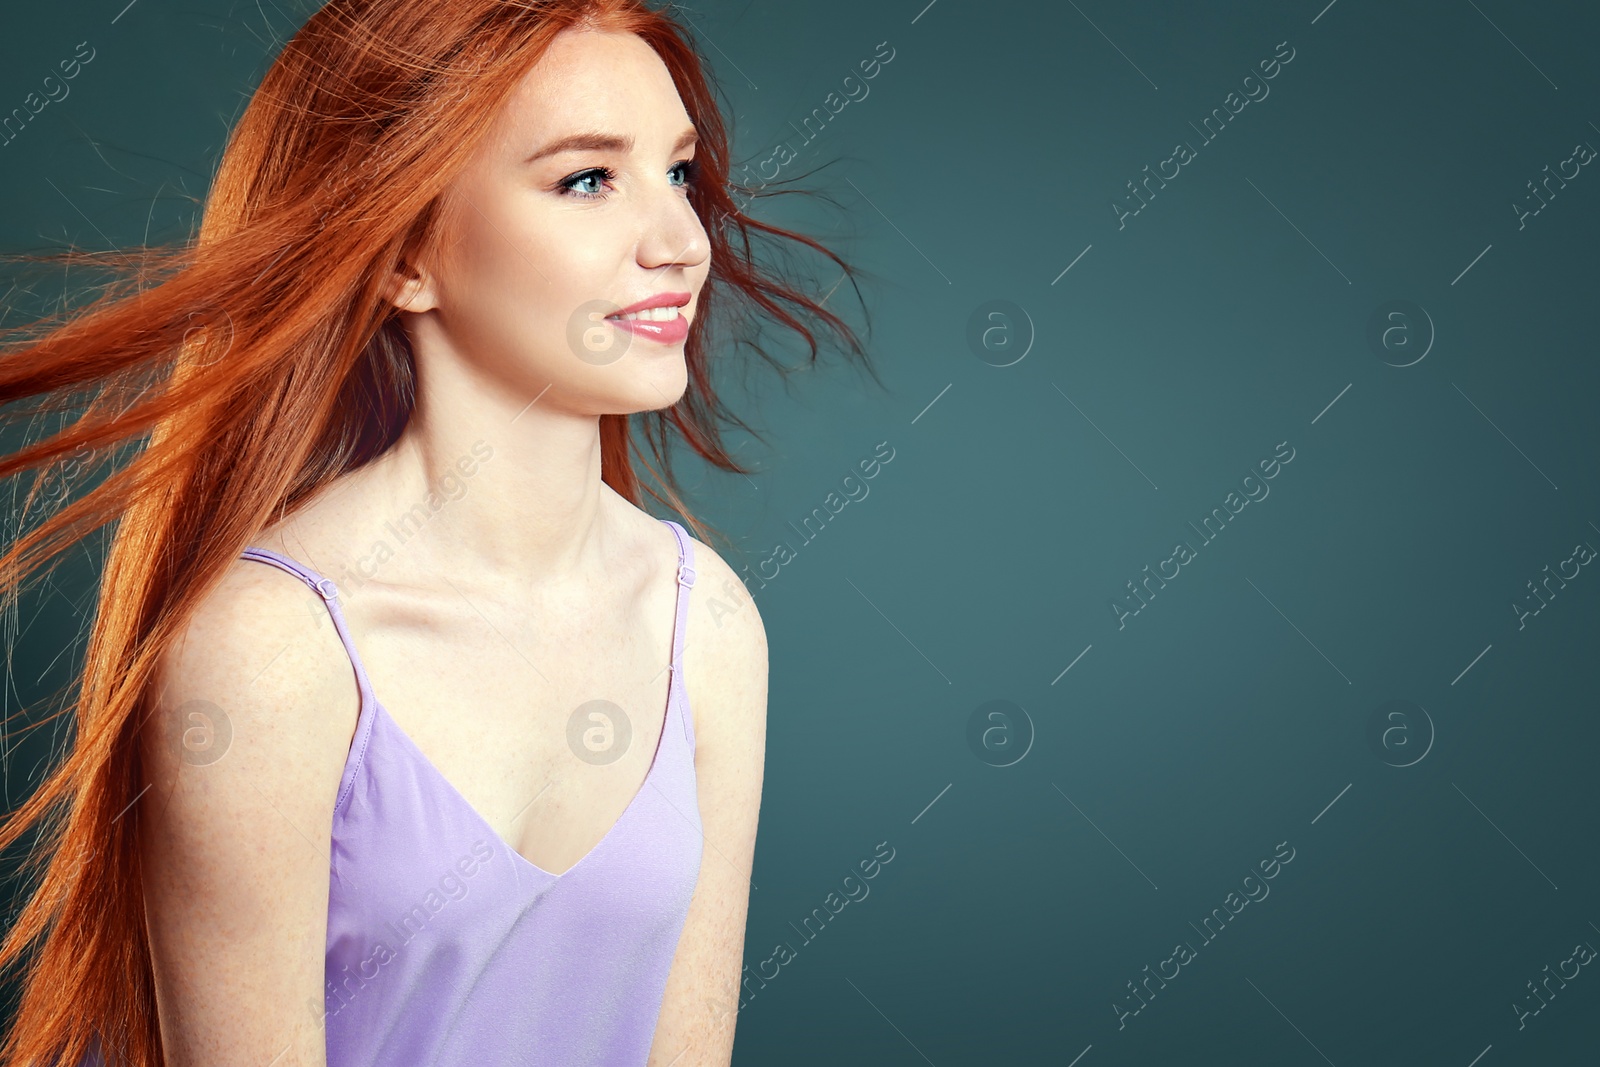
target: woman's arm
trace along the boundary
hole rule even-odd
[[[324,1067],[326,1042],[322,1019],[332,811],[359,705],[354,675],[322,602],[297,579],[272,568],[241,562],[209,596],[159,665],[152,714],[140,730],[146,790],[129,811],[139,819],[146,908],[165,1061],[170,1067],[252,1063],[282,1067]]]
[[[696,576],[683,651],[685,682],[693,710],[696,745],[695,763],[704,838],[699,878],[671,968],[649,1060],[649,1067],[724,1067],[731,1062],[754,849],[763,776],[768,674],[766,634],[756,606],[731,568],[707,546],[694,541]]]

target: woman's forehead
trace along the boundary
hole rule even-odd
[[[635,34],[571,29],[561,31],[541,58],[524,74],[508,105],[523,125],[546,132],[575,121],[587,129],[601,122],[617,125],[645,116],[655,119],[662,113],[683,113],[675,86],[665,64],[648,44]]]

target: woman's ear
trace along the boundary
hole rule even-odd
[[[384,299],[395,306],[397,310],[418,313],[428,311],[438,305],[431,277],[427,272],[403,262],[388,276],[383,293]]]

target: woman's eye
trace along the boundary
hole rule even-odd
[[[563,180],[560,185],[563,195],[570,195],[578,198],[595,200],[604,199],[607,194],[574,187],[584,183],[601,181],[608,182],[614,180],[617,175],[609,168],[592,168]]]
[[[697,160],[684,160],[674,164],[673,169],[681,172],[685,186],[695,181],[699,173],[699,164]]]
[[[600,189],[598,183],[610,183],[616,179],[617,173],[606,166],[583,171],[561,181],[558,187],[560,194],[586,200],[604,200],[609,194]],[[699,174],[699,163],[695,160],[683,160],[673,165],[669,173],[681,176],[681,181],[672,181],[676,187],[684,188],[693,183]]]

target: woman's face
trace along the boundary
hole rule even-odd
[[[408,322],[418,343],[419,372],[426,386],[435,349],[470,374],[504,385],[519,408],[537,397],[540,407],[590,415],[660,409],[678,401],[687,384],[682,330],[698,311],[698,296],[709,270],[709,242],[686,193],[694,175],[691,123],[664,64],[644,41],[630,34],[566,30],[523,80],[470,165],[450,189],[440,252],[394,300],[401,310],[425,314]],[[606,317],[659,297],[669,302],[665,314],[682,320],[625,327]]]

